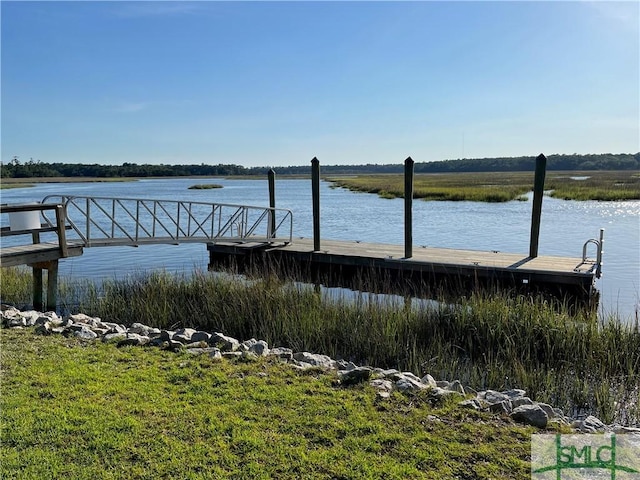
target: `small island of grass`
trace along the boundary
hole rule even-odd
[[[223,188],[223,186],[218,184],[217,184],[197,184],[189,187],[189,189],[199,190]]]

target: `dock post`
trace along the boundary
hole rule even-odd
[[[33,283],[32,287],[33,299],[33,306],[34,310],[38,311],[42,311],[44,303],[43,302],[43,269],[39,266],[32,266],[33,278]]]
[[[47,271],[48,276],[46,307],[48,311],[55,311],[57,306],[58,275],[58,261],[54,260],[49,263]]]
[[[404,177],[404,199],[405,235],[405,258],[412,258],[412,210],[413,188],[414,162],[410,156],[405,160]]]
[[[312,191],[313,213],[313,224],[314,246],[314,251],[320,251],[320,172],[319,160],[315,157],[311,160],[312,166]]]
[[[268,173],[269,200],[269,204],[270,208],[275,209],[276,205],[275,198],[275,171],[271,168]],[[270,232],[269,237],[275,237],[275,211],[271,211],[269,217],[270,217],[269,226]]]
[[[529,258],[534,258],[538,256],[538,246],[540,226],[541,215],[546,169],[546,162],[547,160],[543,153],[536,158],[533,204],[531,226]]]

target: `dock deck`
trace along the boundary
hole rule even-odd
[[[42,243],[21,245],[6,247],[3,246],[0,250],[0,267],[6,267],[24,265],[28,265],[52,262],[67,257],[81,256],[83,252],[82,246],[74,245],[67,246],[65,254],[63,256],[60,246],[57,242],[46,242]]]
[[[208,245],[212,266],[231,258],[237,265],[258,260],[283,265],[295,265],[312,273],[320,271],[341,275],[351,273],[389,274],[414,283],[421,283],[445,280],[497,284],[537,286],[552,285],[562,289],[575,289],[590,295],[595,276],[595,263],[581,258],[570,258],[554,256],[538,256],[532,259],[526,255],[493,251],[482,251],[427,247],[413,248],[412,258],[404,258],[404,247],[400,245],[367,243],[350,241],[322,240],[321,249],[315,252],[313,239],[299,238],[289,244],[271,245],[256,243],[234,244],[217,243]]]

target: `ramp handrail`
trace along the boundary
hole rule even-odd
[[[589,260],[587,256],[587,251],[588,245],[592,244],[596,246],[596,257],[594,266],[595,268],[595,274],[596,278],[601,278],[602,274],[602,263],[603,265],[602,257],[604,252],[603,250],[604,234],[604,230],[605,229],[601,228],[599,234],[599,239],[595,239],[593,238],[586,241],[583,246],[582,257],[582,262],[585,263]]]
[[[271,243],[278,242],[291,243],[293,224],[291,210],[252,206],[173,200],[80,196],[50,195],[43,199],[43,203],[57,201],[65,206],[67,223],[71,230],[68,236],[88,247],[101,246],[157,244],[233,242],[243,243],[250,242]],[[278,222],[272,222],[270,218],[276,218]],[[45,221],[52,222],[45,215]]]

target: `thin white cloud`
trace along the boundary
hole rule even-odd
[[[148,108],[150,104],[143,102],[123,102],[113,108],[112,111],[118,113],[136,113],[144,110]]]

